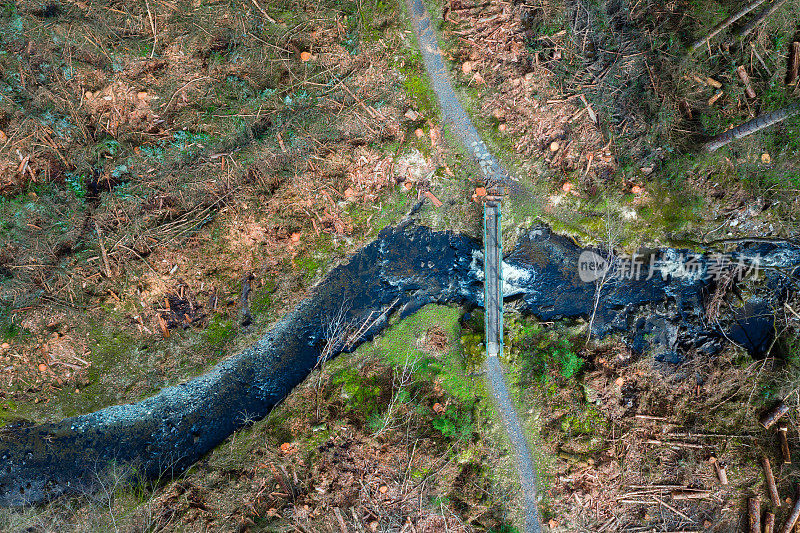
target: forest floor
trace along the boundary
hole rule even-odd
[[[0,3],[0,425],[50,421],[141,398],[202,373],[258,338],[336,264],[404,215],[418,199],[429,198],[415,219],[432,227],[480,236],[480,206],[471,200],[478,173],[442,123],[401,4],[393,1],[253,1],[22,2]],[[689,57],[684,48],[742,5],[738,2],[563,1],[493,2],[454,0],[429,4],[459,95],[494,154],[517,173],[526,189],[504,218],[507,250],[520,231],[539,220],[585,244],[628,250],[667,245],[694,248],[701,243],[754,235],[798,239],[800,205],[800,116],[708,155],[698,148],[703,139],[800,98],[797,80],[789,80],[791,42],[800,41],[800,5],[789,2],[742,42],[726,31]],[[480,376],[481,318],[456,308],[430,307],[393,326],[375,342],[320,368],[268,417],[235,434],[182,476],[153,484],[125,483],[131,472],[113,472],[105,492],[20,511],[0,511],[0,529],[14,531],[515,531],[514,474]],[[554,531],[733,531],[743,524],[747,496],[763,493],[760,454],[772,456],[782,496],[794,498],[795,469],[779,462],[775,438],[757,425],[758,413],[784,397],[793,429],[800,420],[800,302],[793,300],[775,317],[779,335],[770,357],[756,361],[735,345],[714,356],[687,354],[681,366],[655,362],[651,354],[636,354],[617,339],[588,340],[585,320],[545,323],[508,313],[507,361],[524,422],[537,451],[546,527]],[[703,499],[672,500],[671,490],[687,487],[709,491]],[[726,461],[729,485],[720,485],[708,456]],[[757,96],[749,98],[736,72],[745,67]],[[740,306],[735,289],[727,287],[715,296]],[[241,297],[245,279],[252,289],[245,306]],[[800,449],[797,432],[790,430],[791,450]]]

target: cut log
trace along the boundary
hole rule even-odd
[[[773,506],[777,508],[781,506],[781,501],[777,487],[769,460],[766,456],[762,456],[762,464],[764,471],[768,492]]]
[[[775,523],[775,514],[771,512],[767,512],[765,515],[764,526],[764,533],[774,533]]]
[[[749,533],[762,533],[761,528],[760,500],[757,496],[749,498],[748,503],[748,513]]]
[[[800,113],[800,102],[796,102],[780,109],[757,117],[741,125],[714,137],[704,145],[707,152],[712,152],[728,144],[734,140],[745,137]]]
[[[436,207],[440,207],[444,204],[434,195],[429,191],[425,191],[424,196],[430,200]]]
[[[781,531],[783,533],[791,533],[800,516],[800,497],[795,502],[795,503],[788,517],[787,518],[783,528]]]
[[[787,78],[787,84],[792,84],[796,82],[800,73],[800,42],[793,42],[791,46],[788,75]]]
[[[756,93],[752,86],[750,78],[744,66],[740,65],[737,69],[737,74],[744,86],[747,97],[752,99],[756,97]]]

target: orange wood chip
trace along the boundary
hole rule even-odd
[[[296,444],[286,442],[288,443],[282,443],[280,446],[281,452],[282,452],[288,455],[288,454],[292,454],[296,452],[297,448]]]
[[[170,333],[167,327],[166,320],[165,322],[164,318],[159,315],[158,318],[159,325],[161,329],[163,337],[167,339],[170,335]]]
[[[424,195],[427,198],[437,207],[441,207],[443,204],[434,194],[429,191],[425,191]]]

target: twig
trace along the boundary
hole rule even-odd
[[[711,491],[706,490],[688,489],[684,489],[682,490],[675,490],[671,492],[671,496],[673,500],[701,499],[706,499],[711,495]]]
[[[672,511],[683,518],[692,523],[695,521],[688,516],[662,500],[654,496],[653,495],[653,499],[668,509]]]
[[[769,6],[765,8],[756,16],[752,20],[746,24],[738,31],[737,36],[739,39],[743,39],[753,31],[765,19],[772,15],[776,11],[787,1],[785,0],[774,0],[774,2]]]
[[[274,24],[277,22],[271,17],[268,14],[257,1],[258,0],[252,0],[252,2],[265,18],[267,20],[271,23]]]
[[[102,233],[97,222],[94,220],[94,224],[98,237],[98,241],[100,249],[104,267],[104,271],[107,278],[111,278],[112,275],[109,264],[108,257],[104,244],[103,245]]]
[[[165,112],[167,110],[178,93],[187,87],[192,83],[205,79],[210,79],[210,76],[202,76],[193,79],[184,84],[184,85],[175,91],[165,107],[164,108]]]
[[[374,312],[371,312],[363,322],[358,330],[345,338],[344,349],[351,349],[362,337],[369,330],[383,317],[388,313],[392,312],[399,301],[397,297],[386,309],[377,316],[374,320],[370,321]]]
[[[336,506],[333,510],[339,526],[341,533],[348,533],[348,530],[340,509]]]
[[[664,484],[660,485],[631,485],[626,487],[627,489],[634,490],[656,490],[685,488],[681,485],[677,484]]]
[[[765,62],[761,56],[756,49],[755,45],[751,42],[749,44],[752,52],[758,60],[759,62],[762,66],[765,72],[770,73],[771,75],[771,71],[767,66]]]
[[[156,271],[148,261],[137,252],[134,250],[124,245],[120,244],[117,245],[129,251],[135,255],[141,260],[145,263],[145,264],[152,272],[158,276],[159,275],[158,271]]]
[[[740,434],[707,433],[696,433],[689,432],[685,433],[668,433],[667,436],[674,438],[719,438],[730,439],[734,438],[743,439],[753,439],[758,437],[756,435]]]
[[[637,419],[647,420],[660,421],[665,421],[669,419],[666,417],[653,416],[649,415],[641,414],[637,414],[633,417]]]
[[[367,111],[371,118],[375,119],[377,118],[386,121],[387,119],[381,113],[370,106],[367,106],[365,102],[361,99],[356,96],[341,80],[339,83],[352,98],[361,106]]]
[[[723,30],[763,3],[765,0],[755,0],[736,13],[732,15],[715,26],[708,35],[692,44],[689,48],[689,54],[693,53],[704,44]]]
[[[800,113],[800,102],[796,102],[780,109],[757,117],[741,125],[714,137],[704,145],[705,151],[712,152],[728,144],[734,140],[745,137]]]
[[[679,442],[673,442],[649,439],[644,441],[645,444],[671,446],[698,449],[702,449],[705,447],[702,445],[689,443]]]
[[[150,55],[153,59],[157,44],[157,35],[155,23],[154,18],[150,9],[149,2],[148,0],[145,0],[146,8],[152,32],[153,32],[153,44]]]

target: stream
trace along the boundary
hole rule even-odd
[[[328,342],[328,323],[341,314],[349,324],[368,324],[350,344],[327,347],[331,354],[349,352],[384,329],[392,316],[404,318],[430,303],[461,305],[468,309],[482,306],[482,247],[476,239],[446,231],[434,231],[408,222],[383,230],[376,239],[330,272],[308,297],[250,348],[224,361],[204,375],[164,390],[138,403],[113,406],[58,422],[32,426],[6,426],[0,429],[0,506],[18,506],[45,501],[63,494],[77,494],[95,491],[106,467],[123,463],[134,466],[140,475],[152,479],[181,472],[245,424],[262,418],[311,372]],[[764,333],[773,331],[771,314],[799,284],[800,246],[758,243],[740,248],[735,256],[760,259],[763,279],[739,311],[713,325],[706,324],[704,304],[712,288],[703,275],[689,276],[670,263],[684,252],[672,249],[658,251],[665,259],[664,273],[647,280],[609,279],[596,299],[597,282],[586,283],[579,278],[578,262],[582,249],[571,239],[553,233],[544,225],[529,229],[503,261],[504,293],[507,305],[545,320],[594,316],[591,331],[599,336],[618,331],[636,351],[652,350],[657,361],[677,367],[690,354],[713,354],[732,338],[757,355],[772,341]],[[698,259],[703,269],[709,269],[709,256]]]

